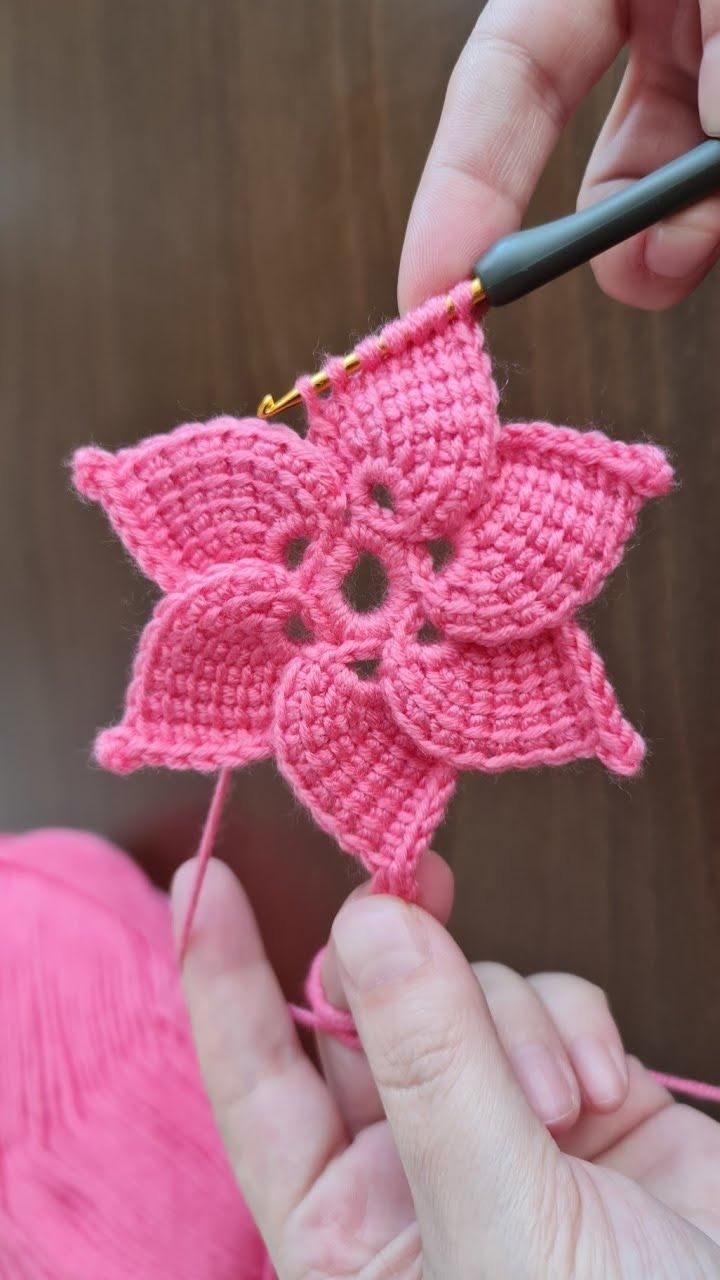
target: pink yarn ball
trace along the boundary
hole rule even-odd
[[[0,1278],[23,1280],[260,1280],[266,1266],[263,1245],[236,1187],[202,1087],[179,982],[166,897],[152,887],[131,860],[98,837],[73,831],[49,830],[0,839]]]

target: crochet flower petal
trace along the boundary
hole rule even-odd
[[[290,563],[302,553],[302,548],[341,514],[344,503],[336,476],[314,447],[286,427],[268,425],[259,420],[222,417],[206,423],[189,424],[113,454],[92,446],[78,451],[74,459],[74,483],[81,494],[101,503],[118,535],[146,575],[166,590],[177,589],[199,573],[246,558],[259,558],[274,564]]]
[[[615,443],[599,432],[583,433],[542,423],[510,425],[502,430],[498,447],[498,468],[486,500],[473,517],[472,526],[447,543],[445,564],[438,566],[431,549],[419,549],[415,558],[415,580],[431,620],[450,638],[496,644],[532,636],[564,620],[596,595],[606,577],[617,565],[643,502],[670,490],[673,472],[661,451],[649,445]]]
[[[271,755],[272,700],[282,668],[299,650],[291,635],[306,636],[301,608],[283,570],[252,561],[232,570],[217,570],[213,575],[161,600],[140,641],[122,723],[98,735],[95,751],[99,764],[123,774],[145,765],[205,771],[242,764]]]
[[[319,825],[336,838],[345,851],[357,855],[371,872],[379,872],[382,886],[397,893],[412,886],[418,857],[426,850],[454,789],[455,770],[421,753],[392,719],[377,680],[361,678],[347,651],[316,648],[289,664],[279,688],[276,705],[275,747],[279,766],[301,802],[307,805]]]
[[[495,771],[546,764],[561,764],[577,758],[597,757],[613,772],[627,776],[638,772],[644,753],[643,741],[621,714],[601,660],[584,632],[572,621],[533,640],[489,647],[448,643],[424,644],[409,633],[392,641],[384,653],[382,685],[395,718],[422,750],[456,767]]]
[[[436,298],[356,347],[360,370],[349,374],[340,358],[325,365],[331,392],[320,396],[309,378],[297,382],[306,404],[310,424],[308,439],[331,455],[348,493],[354,517],[390,535],[432,538],[458,522],[479,501],[498,432],[497,392],[472,303],[470,286],[464,283],[454,291],[450,308],[447,296]]]

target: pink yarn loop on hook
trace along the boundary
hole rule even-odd
[[[232,774],[231,769],[223,769],[219,773],[205,821],[197,853],[197,865],[190,898],[181,931],[178,946],[178,955],[181,963],[185,957],[208,863],[212,855]]]

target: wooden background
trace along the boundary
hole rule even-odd
[[[0,430],[0,572],[2,611],[0,822],[8,829],[51,823],[92,826],[132,849],[161,883],[195,844],[208,796],[207,782],[189,776],[143,775],[118,780],[87,765],[93,730],[117,716],[133,645],[153,598],[94,509],[78,504],[69,491],[63,463],[74,446],[92,439],[111,447],[217,411],[251,412],[262,392],[284,390],[297,372],[394,312],[396,274],[405,221],[454,60],[477,14],[474,0],[122,0],[6,0],[0,7]],[[436,844],[455,867],[460,891],[453,926],[467,952],[529,969],[563,966],[607,986],[630,1046],[660,1068],[720,1079],[720,912],[718,742],[720,391],[716,276],[672,314],[636,314],[602,297],[585,269],[491,319],[488,332],[505,389],[504,414],[600,425],[628,440],[648,434],[675,454],[682,486],[672,498],[648,510],[634,549],[590,617],[626,711],[653,744],[642,779],[620,784],[594,764],[528,775],[467,776]],[[297,808],[269,765],[238,776],[222,848],[248,884],[287,988],[291,991],[353,876],[351,866]],[[616,75],[582,108],[549,168],[530,212],[535,221],[569,211]]]

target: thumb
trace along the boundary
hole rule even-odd
[[[565,1215],[558,1213],[556,1186],[560,1178],[561,1154],[527,1104],[498,1039],[482,991],[462,953],[443,928],[422,910],[386,896],[350,901],[339,913],[332,930],[342,981],[411,1188],[421,1234],[426,1276],[502,1275],[507,1280],[557,1273],[548,1268],[555,1246],[553,1224]]]

